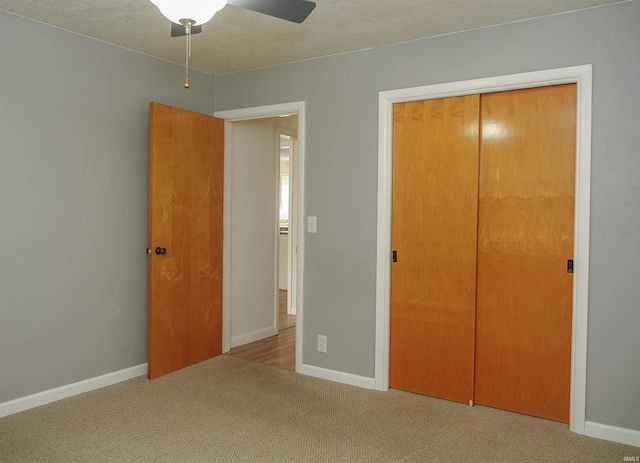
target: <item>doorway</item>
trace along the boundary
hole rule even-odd
[[[300,230],[303,212],[304,132],[304,102],[216,112],[215,116],[225,119],[225,187],[224,198],[225,210],[223,267],[223,353],[234,347],[275,335],[277,331],[277,313],[279,297],[278,266],[279,215],[277,211],[277,170],[272,171],[273,176],[268,178],[274,189],[269,193],[249,186],[243,189],[240,184],[242,172],[252,162],[237,153],[248,152],[241,145],[248,140],[260,137],[260,126],[268,119],[272,119],[271,133],[274,139],[270,149],[275,154],[273,147],[278,146],[275,128],[283,125],[283,119],[296,116],[297,120],[292,129],[297,132],[298,140],[297,148],[298,162],[294,169],[299,185],[295,199],[298,214],[296,225]],[[244,212],[233,202],[247,192],[254,195],[254,199],[267,195],[273,206],[266,212],[269,217],[264,220],[273,222],[273,233],[270,242],[256,248],[247,260],[238,257],[249,240],[241,234],[254,227],[260,227],[263,221],[257,219],[253,214]],[[295,259],[296,267],[294,272],[297,283],[294,302],[296,311],[295,342],[295,370],[299,371],[302,355],[302,298],[303,288],[304,236],[299,234]],[[270,307],[267,311],[263,310],[261,316],[269,312],[270,321],[262,320],[263,324],[246,327],[238,332],[238,324],[254,318],[250,310],[245,310],[253,304],[241,300],[246,296],[245,291],[255,289],[248,279],[257,272],[270,272],[270,276],[265,279],[263,274],[261,280],[263,297],[259,298],[261,305]],[[253,265],[243,268],[241,261],[252,263],[253,258],[259,258],[266,262],[272,262],[257,270]],[[279,158],[274,155],[274,167]],[[248,224],[242,225],[243,216]],[[238,224],[242,232],[238,234]]]
[[[298,233],[297,226],[297,212],[298,208],[297,199],[297,185],[296,168],[298,160],[298,143],[297,130],[280,127],[277,129],[278,139],[279,167],[278,180],[278,218],[279,222],[278,261],[279,282],[278,284],[280,300],[279,321],[279,329],[284,329],[295,326],[297,272],[295,255],[297,251],[296,246]]]
[[[385,390],[389,388],[389,328],[391,243],[390,238],[391,208],[392,118],[394,103],[501,91],[569,83],[577,83],[576,183],[575,188],[576,205],[574,219],[575,229],[573,298],[572,307],[571,396],[569,421],[571,431],[583,434],[585,425],[587,326],[589,250],[590,170],[591,90],[592,70],[590,65],[481,79],[392,91],[381,92],[379,100],[378,223],[376,300],[376,358],[375,379],[376,389]]]

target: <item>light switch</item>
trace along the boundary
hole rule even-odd
[[[308,233],[317,233],[317,217],[315,216],[308,216]]]

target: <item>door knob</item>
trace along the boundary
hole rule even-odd
[[[156,247],[155,252],[158,255],[162,255],[166,254],[166,248]]]

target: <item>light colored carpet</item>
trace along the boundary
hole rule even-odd
[[[317,379],[226,356],[219,357],[152,381],[141,377],[0,419],[0,461],[7,462],[128,462],[225,462],[467,462],[623,462],[625,456],[640,456],[640,449],[574,434],[563,424],[479,406],[472,407],[395,390],[378,392]]]

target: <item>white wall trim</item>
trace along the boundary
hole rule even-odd
[[[244,333],[240,335],[235,336],[230,339],[230,348],[232,348],[269,337],[274,336],[278,334],[276,329],[274,326],[271,326],[248,333]]]
[[[365,377],[348,373],[323,368],[306,364],[302,364],[299,373],[318,378],[369,389],[376,389],[374,378]]]
[[[231,347],[231,326],[230,322],[231,308],[230,296],[231,292],[231,284],[230,280],[231,270],[231,182],[233,165],[232,160],[232,123],[237,121],[298,114],[298,164],[295,174],[298,180],[298,231],[297,275],[296,316],[296,371],[300,373],[303,353],[303,298],[304,284],[303,280],[304,270],[304,211],[304,167],[306,140],[306,105],[304,101],[295,102],[214,112],[215,117],[226,119],[225,123],[224,212],[223,274],[223,352],[228,352]]]
[[[640,431],[623,428],[587,421],[585,422],[585,435],[592,437],[629,445],[631,446],[640,447]],[[635,457],[640,456],[640,451],[630,455],[626,455]]]
[[[63,399],[108,386],[147,374],[148,370],[147,363],[121,370],[60,387],[27,396],[6,402],[0,404],[0,418]]]
[[[278,104],[255,107],[243,108],[230,110],[216,111],[213,116],[220,118],[225,119],[225,122],[235,122],[239,121],[281,116],[288,116],[298,114],[304,109],[305,104],[304,100],[299,102],[295,102]]]
[[[375,381],[376,389],[387,390],[389,386],[389,344],[390,288],[392,154],[392,111],[393,103],[471,94],[492,92],[569,83],[577,83],[577,94],[576,189],[572,347],[570,425],[571,430],[582,435],[585,431],[587,341],[589,253],[590,182],[591,174],[591,131],[592,65],[579,66],[479,79],[379,92],[379,130],[377,236]]]

